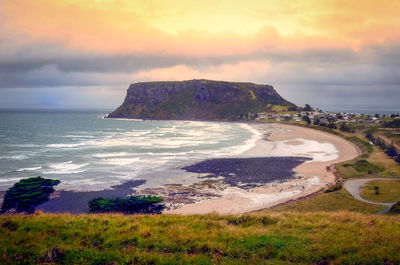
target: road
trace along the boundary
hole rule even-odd
[[[389,210],[395,203],[382,203],[370,201],[363,199],[360,195],[360,190],[363,185],[368,182],[374,180],[397,180],[399,179],[387,178],[365,178],[363,179],[352,179],[345,181],[343,185],[346,190],[356,199],[363,202],[378,205],[382,205],[387,207],[386,209],[379,212],[380,213],[387,213]]]

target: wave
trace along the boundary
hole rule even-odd
[[[52,174],[75,174],[84,172],[84,170],[78,170],[88,165],[88,163],[78,164],[74,164],[73,161],[67,161],[69,162],[65,162],[49,164],[49,166],[51,169],[43,173]]]
[[[15,171],[19,172],[26,171],[32,171],[39,170],[43,167],[40,166],[39,167],[35,167],[25,168],[18,169]]]
[[[20,154],[22,155],[14,155],[7,157],[4,158],[9,158],[15,160],[23,160],[28,158],[28,155]]]
[[[23,178],[0,178],[0,183],[10,183],[19,181],[19,180]]]
[[[123,166],[127,165],[132,164],[132,163],[140,160],[141,159],[137,157],[135,158],[112,158],[104,159],[99,162],[101,164],[114,165]]]
[[[14,144],[9,146],[18,147],[26,147],[30,148],[33,147],[31,148],[35,147],[39,147],[41,145],[33,144]]]
[[[240,126],[248,131],[253,135],[242,144],[230,147],[223,149],[218,152],[222,155],[237,156],[255,147],[258,140],[261,139],[263,134],[259,131],[251,126],[250,125],[241,123]]]
[[[83,143],[77,143],[75,144],[48,144],[47,147],[56,148],[71,148],[84,145]]]
[[[138,153],[117,152],[112,152],[110,153],[104,153],[94,154],[91,156],[100,158],[117,157],[122,157],[131,155],[136,154]]]

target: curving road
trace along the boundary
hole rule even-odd
[[[363,202],[378,205],[382,205],[387,207],[386,209],[379,212],[380,213],[387,213],[389,210],[395,203],[382,203],[370,201],[363,199],[360,195],[360,190],[362,186],[366,183],[370,181],[377,180],[397,180],[399,179],[387,178],[366,178],[362,179],[352,179],[345,181],[343,185],[346,190],[356,199]]]

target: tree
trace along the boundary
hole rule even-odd
[[[306,124],[311,124],[311,121],[309,117],[307,116],[303,116],[303,118],[302,119],[308,123]]]
[[[346,132],[354,132],[354,128],[353,128],[346,123],[342,122],[344,123],[341,123],[341,125],[340,130]]]
[[[313,109],[309,104],[305,104],[305,108],[304,106],[303,111],[313,111]]]
[[[49,196],[54,190],[53,186],[60,184],[60,180],[46,179],[39,176],[38,177],[23,179],[18,182],[12,187],[7,190],[2,207],[2,210],[5,211],[13,209],[17,212],[34,213],[35,207],[49,200]]]
[[[398,155],[397,151],[392,144],[387,150],[386,152],[388,156],[392,157],[396,157]]]

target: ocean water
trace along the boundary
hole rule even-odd
[[[0,111],[0,190],[6,189],[22,178],[40,176],[62,180],[58,188],[69,190],[101,190],[131,180],[146,180],[145,187],[155,187],[170,183],[190,183],[201,181],[194,175],[180,169],[183,167],[210,158],[226,157],[238,155],[253,146],[260,135],[248,125],[236,123],[187,121],[155,121],[104,119],[105,111],[64,111],[37,110],[33,111]]]

